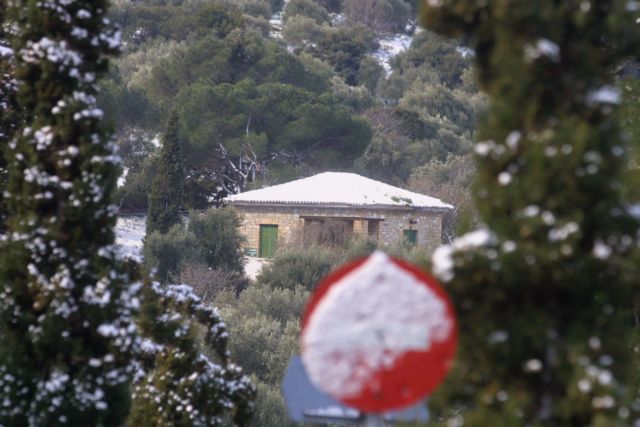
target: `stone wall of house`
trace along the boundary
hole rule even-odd
[[[346,218],[353,219],[354,229],[354,234],[373,238],[387,244],[392,244],[403,238],[403,230],[417,230],[417,244],[432,252],[441,242],[441,232],[443,212],[417,209],[367,208],[315,207],[281,207],[256,205],[250,206],[236,206],[243,216],[241,231],[246,240],[245,248],[252,252],[257,253],[259,246],[260,225],[278,225],[278,247],[285,247],[299,241],[303,235],[305,218]],[[368,222],[379,222],[377,226]]]
[[[243,214],[241,233],[245,238],[245,248],[252,249],[257,252],[259,248],[260,225],[278,225],[278,246],[281,247],[293,242],[299,238],[299,234],[304,226],[304,219],[292,212],[285,209],[273,208],[266,207],[257,209],[246,207],[239,207],[239,211]]]
[[[441,244],[442,218],[442,213],[415,210],[417,211],[386,211],[385,220],[381,222],[380,240],[386,244],[392,244],[403,238],[403,234],[404,230],[417,230],[417,245],[427,249],[430,253]]]

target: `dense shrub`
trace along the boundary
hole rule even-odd
[[[229,328],[232,337],[229,343],[229,348],[235,360],[249,373],[255,375],[262,381],[278,384],[282,377],[286,364],[291,356],[299,351],[297,343],[299,334],[299,318],[310,294],[300,287],[293,289],[276,289],[266,286],[252,285],[237,298],[230,292],[221,292],[216,301]]]
[[[357,24],[366,26],[380,32],[394,32],[403,31],[412,12],[410,2],[402,0],[350,0],[343,2],[343,10],[349,24]]]
[[[237,295],[248,286],[249,282],[246,276],[242,273],[235,271],[230,271],[219,268],[214,269],[201,262],[192,262],[186,261],[182,265],[178,273],[171,275],[171,282],[188,284],[193,288],[195,293],[206,303],[211,303],[216,294],[223,290],[231,290]]]
[[[272,385],[256,381],[257,395],[255,411],[251,426],[254,427],[277,426],[282,427],[291,427],[299,425],[289,420],[283,396],[282,396],[279,385]]]
[[[197,237],[197,248],[199,253],[206,265],[214,269],[219,268],[230,271],[243,272],[243,258],[242,249],[243,239],[238,230],[242,221],[237,210],[231,207],[221,209],[211,209],[203,214],[191,216],[187,229]]]
[[[284,8],[285,16],[286,21],[293,16],[300,15],[305,16],[314,20],[318,25],[329,21],[329,16],[325,8],[311,0],[290,0]]]
[[[335,255],[335,251],[329,248],[317,246],[313,246],[304,250],[296,248],[279,252],[274,259],[272,263],[263,267],[262,271],[257,280],[257,285],[269,286],[274,288],[289,289],[293,289],[297,286],[301,286],[305,289],[312,290],[319,280],[327,274],[332,268],[336,260]]]
[[[197,240],[195,235],[181,224],[176,224],[164,235],[158,232],[154,232],[145,237],[143,252],[144,260],[145,264],[149,270],[155,270],[157,279],[161,281],[166,281],[170,274],[176,274],[179,270],[186,259],[192,262],[201,258],[197,246]]]

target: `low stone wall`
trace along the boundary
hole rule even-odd
[[[442,211],[406,208],[363,208],[341,207],[308,207],[249,205],[235,205],[243,216],[241,232],[246,239],[246,248],[258,251],[259,245],[260,224],[278,225],[278,247],[285,247],[302,238],[304,228],[305,218],[348,218],[354,220],[354,235],[368,236],[369,224],[370,220],[380,221],[378,240],[386,244],[392,244],[403,238],[403,230],[417,230],[417,245],[431,251],[441,244]]]

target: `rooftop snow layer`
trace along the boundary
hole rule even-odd
[[[295,204],[328,205],[364,206],[388,206],[445,209],[453,209],[452,205],[445,203],[438,199],[399,188],[352,173],[326,172],[317,175],[283,184],[243,193],[227,197],[225,201],[232,204],[254,203],[263,204]]]

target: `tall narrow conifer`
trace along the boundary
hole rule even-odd
[[[7,163],[5,157],[4,152],[10,140],[18,125],[18,110],[16,98],[17,84],[14,74],[13,51],[10,47],[7,37],[6,30],[4,25],[6,12],[6,3],[4,0],[0,2],[0,113],[0,220],[0,231],[5,231],[6,212],[6,208],[3,194],[6,187],[7,179]]]
[[[96,107],[96,82],[107,69],[109,56],[119,47],[119,35],[106,18],[107,0],[11,0],[2,3],[11,45],[17,85],[17,103],[24,124],[11,136],[6,153],[9,177],[5,194],[8,214],[8,229],[0,241],[0,387],[2,399],[0,406],[0,424],[5,426],[94,425],[122,425],[130,403],[129,380],[132,374],[131,351],[136,339],[132,316],[136,304],[135,289],[117,262],[114,243],[115,206],[109,201],[116,179],[119,159],[102,126],[102,111]]]
[[[179,139],[179,128],[177,111],[173,110],[167,123],[164,136],[156,173],[152,185],[148,200],[147,233],[149,234],[155,231],[165,234],[173,225],[180,223],[184,186],[184,161]]]
[[[434,270],[446,283],[457,304],[461,328],[457,378],[437,400],[440,407],[461,409],[453,424],[469,426],[624,426],[637,424],[638,415],[631,404],[638,392],[632,337],[634,322],[631,314],[638,281],[638,226],[621,197],[621,175],[625,169],[625,149],[613,112],[621,100],[619,91],[612,84],[611,70],[626,56],[637,53],[640,43],[637,1],[592,0],[588,1],[424,0],[424,21],[429,28],[449,36],[467,35],[475,50],[479,82],[490,97],[490,109],[479,130],[475,151],[480,172],[475,188],[478,210],[486,227],[463,236],[434,254]]]

